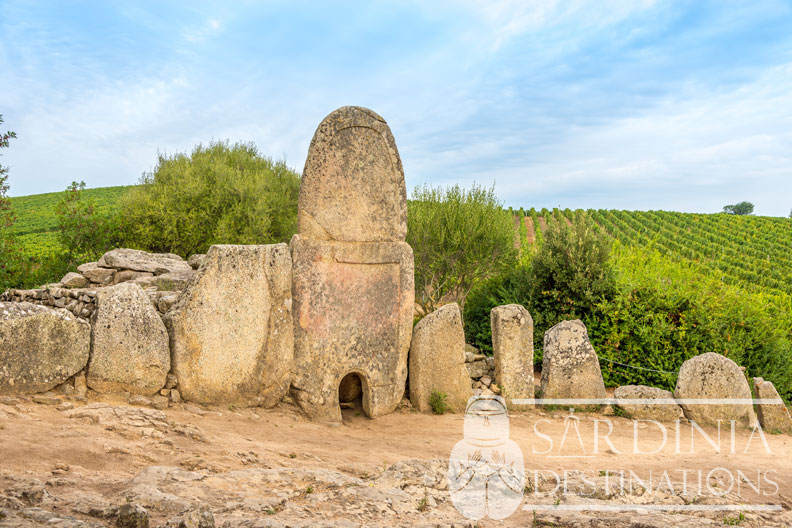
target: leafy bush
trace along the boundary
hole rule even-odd
[[[674,372],[669,374],[627,368],[601,361],[603,375],[608,385],[640,383],[672,389],[676,382],[676,372],[686,359],[707,352],[716,352],[724,355],[745,367],[747,376],[760,376],[773,382],[781,395],[788,400],[792,399],[792,300],[785,294],[776,295],[748,292],[712,278],[694,263],[684,264],[672,261],[660,253],[637,248],[619,248],[614,260],[619,288],[617,295],[601,302],[586,320],[590,336],[599,356],[617,362],[657,370]]]
[[[408,204],[408,228],[407,241],[413,249],[415,260],[415,279],[416,301],[426,313],[433,311],[444,298],[451,297],[463,307],[470,289],[476,282],[497,274],[514,265],[516,254],[514,246],[514,230],[512,216],[503,209],[492,188],[487,189],[474,184],[469,190],[456,185],[446,188],[416,187]]]
[[[541,364],[544,332],[561,321],[576,318],[584,319],[597,309],[597,305],[602,299],[611,297],[615,292],[615,283],[610,261],[611,241],[588,221],[586,215],[580,211],[571,225],[547,215],[548,225],[543,242],[533,254],[532,259],[517,266],[500,275],[480,284],[471,292],[464,313],[464,322],[467,339],[485,352],[492,352],[490,317],[490,312],[493,307],[504,304],[520,304],[526,307],[534,319],[535,363]]]
[[[61,254],[67,269],[71,269],[85,262],[98,259],[105,252],[117,246],[120,236],[118,229],[118,216],[111,214],[104,214],[100,213],[96,202],[93,198],[85,196],[85,182],[74,182],[65,190],[56,208],[56,215],[58,231],[58,240],[61,246]]]
[[[429,401],[431,409],[434,414],[441,415],[448,411],[449,408],[447,404],[447,394],[440,392],[436,391],[432,391],[430,395]]]
[[[206,146],[198,145],[190,155],[182,153],[171,156],[160,155],[158,164],[153,173],[143,177],[140,186],[132,188],[121,200],[121,219],[125,245],[151,251],[176,253],[184,257],[206,251],[210,245],[217,243],[234,244],[261,244],[287,242],[296,231],[297,200],[299,188],[299,175],[282,163],[262,156],[252,143],[213,142]]]

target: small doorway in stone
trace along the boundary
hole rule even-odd
[[[342,419],[343,422],[362,420],[366,418],[363,406],[363,385],[360,375],[354,372],[351,372],[343,377],[339,385],[339,404],[341,409]]]

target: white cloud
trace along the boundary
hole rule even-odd
[[[757,213],[786,216],[792,204],[792,62],[767,71],[754,82],[726,92],[693,91],[670,96],[634,116],[610,121],[594,127],[579,129],[545,152],[542,159],[523,167],[483,173],[497,179],[501,195],[519,197],[513,202],[534,205],[535,200],[548,201],[545,206],[558,205],[570,188],[576,191],[568,195],[576,202],[569,207],[587,207],[579,193],[604,188],[615,198],[610,202],[619,208],[682,208],[693,211],[718,211],[723,204],[748,199],[757,205]]]

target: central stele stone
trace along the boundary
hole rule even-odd
[[[411,339],[414,298],[413,253],[405,238],[407,230],[406,190],[402,165],[393,136],[386,122],[376,113],[362,107],[342,107],[329,115],[321,122],[311,142],[301,183],[298,208],[299,234],[294,236],[290,244],[293,262],[293,301],[295,352],[295,374],[292,384],[292,397],[312,420],[330,422],[340,422],[339,384],[347,374],[360,376],[364,411],[370,418],[392,412],[403,398],[407,373],[407,357]]]

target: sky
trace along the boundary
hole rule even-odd
[[[18,133],[0,160],[10,170],[11,196],[64,190],[73,180],[95,187],[132,184],[156,166],[158,155],[189,151],[197,144],[217,140],[254,142],[262,153],[302,170],[310,139],[322,118],[340,105],[370,107],[389,122],[402,157],[408,192],[417,185],[492,185],[506,206],[719,212],[724,205],[746,200],[755,203],[757,215],[788,216],[792,207],[792,1],[616,1],[566,2],[521,0],[306,2],[164,2],[147,0],[102,2],[0,0],[0,111],[5,121],[0,127]]]

